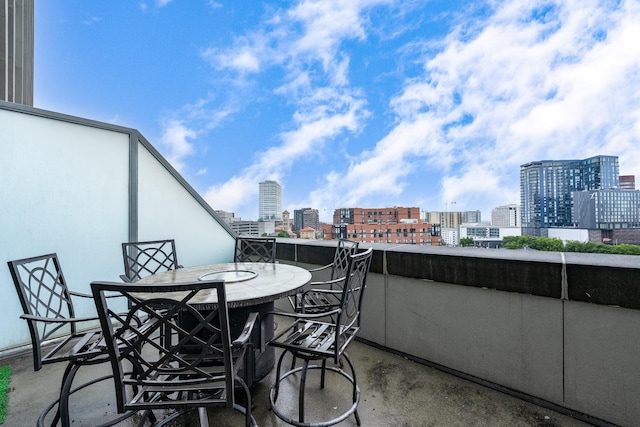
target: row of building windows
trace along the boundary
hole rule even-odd
[[[477,238],[500,238],[500,229],[496,227],[469,227],[465,230],[467,230],[467,236]]]
[[[431,240],[427,240],[405,239],[395,239],[397,240],[389,239],[381,239],[377,240],[373,239],[369,243],[392,244],[408,244],[426,246],[434,246]]]
[[[386,234],[386,238],[394,234],[391,230],[387,230],[383,232],[381,231],[370,230],[368,234],[366,230],[360,230],[359,233],[357,232],[351,234],[351,238],[358,238],[358,236],[365,238],[369,234],[373,237],[377,236],[378,237],[384,237]],[[431,236],[431,232],[427,231],[415,232],[416,231],[408,232],[404,231],[404,233],[397,229],[395,235],[398,237],[404,236],[405,237],[409,237],[407,236],[414,237],[418,236],[420,237]]]

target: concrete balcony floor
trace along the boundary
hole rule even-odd
[[[358,408],[363,426],[577,426],[589,425],[576,419],[426,366],[360,342],[353,342],[348,351],[354,362],[361,391],[361,400]],[[31,354],[0,359],[0,365],[11,365],[12,371],[7,415],[4,426],[34,426],[42,410],[56,398],[65,364],[47,365],[39,372],[33,372]],[[71,399],[72,425],[76,427],[93,427],[109,420],[115,413],[115,399],[111,380],[105,380],[73,395]],[[315,416],[333,418],[341,405],[350,399],[349,384],[338,375],[328,373],[326,389],[313,391],[319,383],[316,369],[310,373],[307,380],[308,389],[307,420],[312,421]],[[269,388],[275,378],[275,368],[269,376],[255,385],[252,391],[254,402],[253,414],[260,426],[287,426],[269,410]],[[212,408],[209,412],[210,425],[222,427],[243,425],[243,416],[235,411]],[[81,367],[76,378],[76,384],[108,372],[109,365]],[[297,389],[284,384],[278,402],[284,405],[296,405]],[[339,425],[343,426],[356,426],[355,418],[351,416]],[[117,425],[136,426],[135,416]],[[183,420],[172,425],[177,426],[184,425]],[[198,425],[195,418],[190,425]]]

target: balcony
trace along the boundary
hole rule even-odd
[[[352,349],[362,391],[360,410],[364,425],[564,425],[637,425],[640,409],[637,397],[640,386],[639,340],[640,318],[637,308],[640,301],[637,289],[638,261],[633,256],[598,256],[522,251],[379,245],[375,250],[366,298],[361,339]],[[6,356],[2,363],[14,366],[8,425],[31,425],[46,402],[54,399],[62,368],[47,367],[34,374],[29,355],[18,358]],[[331,242],[284,239],[278,241],[278,261],[309,267],[332,257]],[[273,381],[273,373],[254,387],[255,413],[260,425],[282,425],[268,409],[268,387]],[[88,408],[102,407],[100,414],[112,411],[113,405],[105,407],[104,398],[112,384],[105,383],[106,392],[96,391],[82,395]],[[91,425],[96,410],[88,410],[91,414],[78,413],[74,426]],[[319,396],[308,411],[328,409]],[[223,423],[212,410],[211,425]],[[352,418],[342,425],[356,425]],[[83,425],[83,415],[92,420]],[[278,308],[288,309],[284,301]]]
[[[375,245],[360,339],[352,349],[362,390],[361,413],[364,425],[574,425],[582,424],[635,426],[640,418],[640,261],[639,257],[397,245]],[[4,191],[0,193],[2,210],[0,257],[3,261],[57,251],[71,289],[86,292],[92,280],[117,280],[122,271],[119,244],[125,240],[175,238],[181,264],[187,266],[230,261],[234,235],[209,206],[136,130],[0,102],[0,142],[10,159],[0,170]],[[6,267],[0,271],[3,301],[0,363],[14,366],[6,425],[33,425],[40,410],[55,396],[61,372],[52,367],[33,373],[30,357],[23,354],[29,337]],[[278,261],[311,267],[331,260],[334,242],[283,239],[278,241]],[[262,425],[278,425],[265,406],[267,387],[273,378],[267,378],[255,388],[256,413]],[[93,391],[81,397],[102,400],[106,393]],[[78,315],[89,314],[93,306],[78,306]],[[81,414],[74,425],[83,425]]]

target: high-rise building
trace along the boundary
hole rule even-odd
[[[517,204],[510,204],[508,205],[499,206],[493,209],[491,213],[491,225],[497,227],[521,227],[520,208]]]
[[[259,183],[259,221],[282,221],[282,195],[281,186],[275,181],[267,180]]]
[[[317,231],[319,230],[319,211],[316,209],[306,209],[303,213],[303,228],[312,228]]]
[[[442,228],[456,228],[460,226],[463,222],[467,222],[476,223],[481,221],[464,221],[464,217],[463,212],[457,211],[435,211],[431,212],[425,212],[425,222],[433,224],[438,224],[442,226]],[[476,213],[476,211],[470,211],[472,212]]]
[[[619,165],[617,156],[596,156],[582,160],[552,160],[538,161],[525,164],[520,166],[520,187],[522,218],[522,227],[534,229],[558,227],[569,227],[574,225],[572,214],[573,203],[572,192],[615,188],[619,186]]]
[[[34,0],[0,0],[0,100],[33,106],[34,78]]]
[[[305,227],[304,222],[304,213],[307,209],[308,210],[312,208],[301,208],[303,209],[298,209],[294,210],[293,227],[293,231],[298,232],[303,228]]]
[[[466,211],[462,212],[462,222],[465,223],[481,223],[482,221],[481,216],[481,212],[480,210],[477,210],[473,211]]]

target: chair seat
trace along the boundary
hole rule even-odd
[[[69,335],[56,344],[42,356],[42,364],[46,364],[55,363],[63,361],[80,361],[86,364],[90,364],[92,359],[102,357],[99,361],[105,361],[108,357],[106,347],[100,330],[93,330],[88,332]]]
[[[303,295],[299,312],[309,313],[313,314],[331,311],[340,306],[341,298],[342,295],[337,293],[333,294],[322,292],[316,292],[312,290],[303,294]]]
[[[355,326],[348,328],[343,327],[340,334],[336,334],[336,324],[317,321],[303,320],[297,320],[275,337],[268,343],[273,346],[283,348],[291,352],[297,357],[305,358],[305,355],[312,356],[316,358],[333,357],[335,354],[336,336],[340,336],[341,341],[340,344],[341,349],[346,348],[358,332],[359,327]]]

